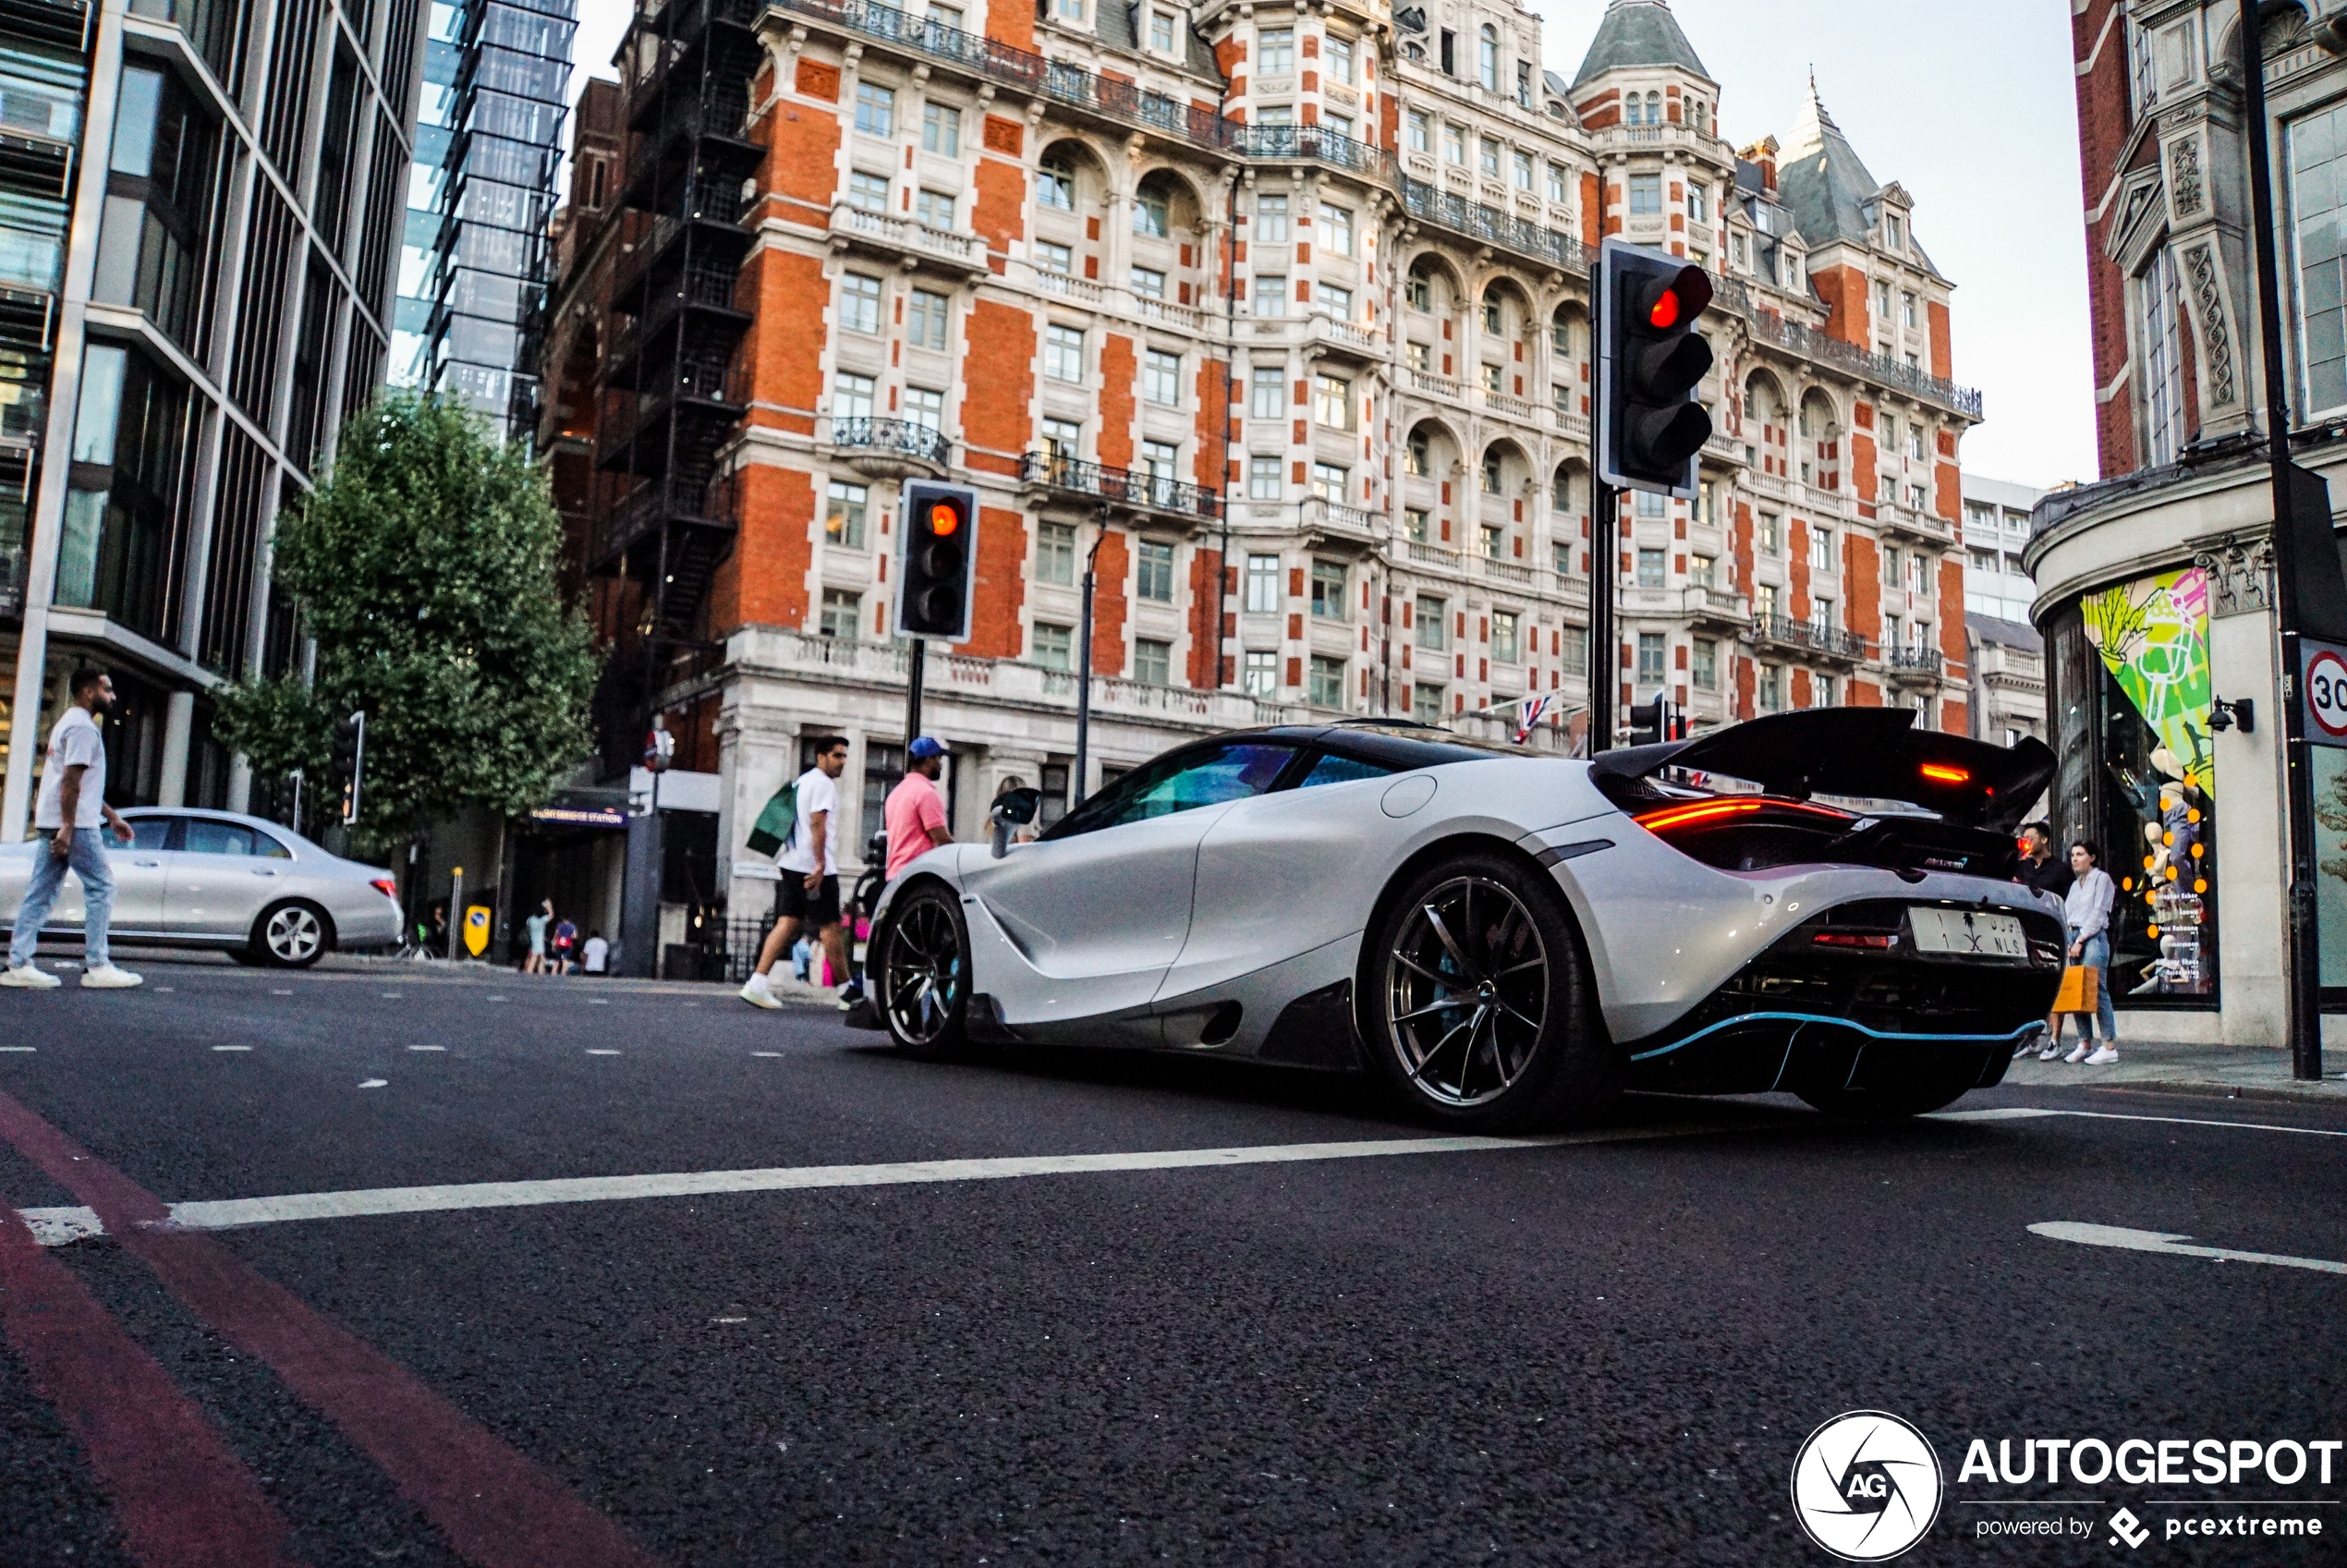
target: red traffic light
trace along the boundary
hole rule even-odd
[[[1658,328],[1668,328],[1675,325],[1679,316],[1680,305],[1678,294],[1675,288],[1665,288],[1657,299],[1648,313],[1649,323]]]
[[[950,503],[937,502],[930,506],[929,514],[929,528],[932,536],[940,538],[950,536],[958,529],[961,519],[959,510]]]

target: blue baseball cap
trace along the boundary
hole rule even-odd
[[[948,755],[947,748],[936,739],[927,736],[921,736],[913,740],[908,748],[909,757],[915,761]]]

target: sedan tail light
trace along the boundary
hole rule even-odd
[[[1712,797],[1640,812],[1635,820],[1684,853],[1721,869],[1746,870],[1822,860],[1828,846],[1842,839],[1857,819],[1850,812],[1795,800],[1762,796]]]
[[[395,881],[389,877],[371,879],[370,885],[382,893],[395,903],[398,901],[398,892]]]

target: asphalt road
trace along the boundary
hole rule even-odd
[[[756,1013],[717,989],[444,979],[397,969],[293,976],[162,963],[140,992],[0,994],[0,1208],[94,1211],[106,1234],[45,1246],[11,1213],[0,1234],[0,1563],[597,1564],[1829,1562],[1791,1517],[1794,1456],[1813,1428],[1852,1408],[1896,1413],[1928,1436],[1945,1474],[1938,1525],[1901,1562],[2347,1562],[2347,1453],[2329,1483],[2054,1487],[1958,1478],[1972,1438],[2347,1439],[2340,1330],[2347,1272],[2078,1245],[2028,1230],[2055,1221],[2128,1228],[2316,1262],[2347,1260],[2347,1115],[2332,1108],[2068,1088],[1998,1089],[1958,1106],[2059,1113],[1850,1125],[1778,1100],[1633,1100],[1597,1137],[1500,1148],[1296,1158],[1298,1146],[1422,1139],[1355,1082],[1197,1060],[1019,1052],[954,1067],[904,1063],[822,1013]],[[331,1202],[358,1211],[213,1229],[185,1204],[420,1186],[462,1190]],[[474,1184],[748,1171],[741,1192],[684,1180],[662,1197],[547,1187],[495,1208]],[[2165,1521],[2222,1513],[2324,1519],[2320,1539],[2164,1538]],[[1247,1149],[1245,1160],[864,1170],[806,1178],[805,1168]],[[1982,1538],[1984,1520],[2088,1521],[2087,1538]],[[2123,1503],[2156,1532],[2139,1550],[2110,1543],[2102,1521]]]

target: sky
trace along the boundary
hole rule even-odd
[[[1740,147],[1791,126],[1814,67],[1822,101],[1877,180],[1900,182],[1915,200],[1914,236],[1954,287],[1952,313],[1955,381],[1982,390],[1986,420],[1965,438],[1961,459],[1968,473],[2041,487],[2096,477],[2090,338],[2068,6],[2047,0],[1972,0],[1963,7],[1901,0],[1672,0],[1681,26],[1720,88],[1722,133]],[[1603,12],[1603,0],[1526,0],[1542,18],[1546,67],[1571,79]],[[574,103],[590,76],[606,77],[630,9],[622,0],[591,0],[582,7],[570,92]]]

